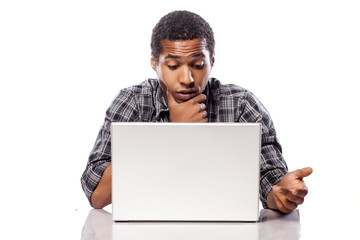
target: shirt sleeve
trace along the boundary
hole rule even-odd
[[[81,178],[81,184],[86,196],[91,204],[91,196],[98,184],[103,174],[105,169],[111,161],[111,122],[136,122],[139,117],[138,110],[135,98],[132,91],[128,89],[123,89],[117,96],[114,100],[111,105],[106,112],[106,115],[104,123],[101,128],[96,139],[95,144],[89,156],[86,168]]]
[[[273,185],[277,184],[288,171],[288,168],[282,154],[282,149],[279,141],[276,134],[275,128],[269,113],[262,104],[251,92],[247,92],[245,104],[244,104],[242,113],[240,117],[240,121],[247,122],[256,122],[261,123],[262,128],[261,145],[260,174],[260,199],[264,208],[268,208],[267,201],[267,197],[272,188]]]

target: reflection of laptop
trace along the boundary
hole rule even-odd
[[[261,138],[261,125],[256,123],[246,124],[239,123],[112,123],[112,193],[113,221],[257,221],[259,217],[259,169]]]

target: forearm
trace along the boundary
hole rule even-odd
[[[261,174],[260,183],[260,195],[262,204],[264,208],[269,208],[268,204],[268,199],[273,186],[279,182],[280,182],[284,175],[286,175],[288,171],[286,163],[283,157],[279,147],[275,144],[268,144],[263,146],[262,147],[262,151],[260,165],[260,176]]]
[[[274,167],[268,164],[265,165],[261,165],[266,167],[261,168],[260,190],[260,199],[264,208],[272,208],[268,205],[269,201],[269,197],[270,199],[272,196],[271,192],[273,186],[280,182],[283,177],[283,176],[287,174],[287,169],[283,168],[282,168],[278,165],[274,165],[278,167],[279,168],[274,168]],[[272,167],[273,169],[267,170]]]
[[[106,168],[100,181],[98,185],[94,191],[91,197],[91,202],[94,208],[100,209],[110,204],[111,204],[111,162]]]

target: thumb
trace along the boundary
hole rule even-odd
[[[294,174],[295,174],[297,178],[302,179],[302,178],[310,176],[312,174],[313,170],[311,167],[307,167],[305,168],[299,169],[295,171],[294,170]]]

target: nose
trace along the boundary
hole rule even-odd
[[[194,83],[194,78],[193,78],[191,70],[188,68],[190,67],[184,66],[184,68],[182,72],[180,77],[180,81],[181,85],[188,87],[193,85]]]

